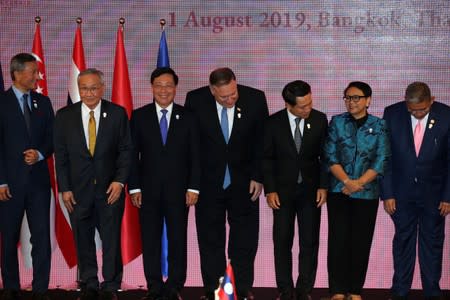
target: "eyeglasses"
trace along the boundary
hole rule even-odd
[[[87,93],[95,94],[100,88],[101,87],[94,86],[92,87],[80,87],[79,89],[82,94],[89,94]]]
[[[352,102],[357,103],[363,98],[367,98],[367,96],[353,95],[347,95],[343,97],[343,100],[348,103],[348,102]]]
[[[175,87],[175,85],[170,84],[166,85],[158,84],[153,84],[153,88],[156,89],[160,90],[165,89],[174,89]]]

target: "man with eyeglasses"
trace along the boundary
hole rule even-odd
[[[102,300],[117,299],[117,292],[120,288],[122,279],[121,240],[120,241],[121,225],[124,208],[124,186],[127,182],[131,166],[132,154],[132,142],[127,114],[122,107],[102,99],[105,88],[102,72],[96,69],[86,69],[78,74],[78,85],[81,101],[61,109],[57,112],[54,133],[55,163],[59,189],[62,194],[62,198],[69,214],[76,246],[81,290],[81,300]],[[99,286],[95,239],[95,228],[99,230],[103,251],[103,260],[102,273],[104,281]]]
[[[154,102],[133,111],[131,122],[131,129],[133,142],[135,147],[134,162],[128,186],[133,204],[139,208],[142,237],[144,273],[147,281],[148,293],[142,300],[155,300],[159,299],[176,300],[181,299],[179,292],[184,287],[187,269],[187,231],[189,207],[195,205],[198,199],[200,180],[200,165],[199,134],[194,117],[181,106],[174,103],[178,81],[178,77],[173,69],[167,67],[155,69],[152,73],[150,80]],[[168,251],[168,279],[163,283],[161,268],[161,240],[164,220],[167,225]]]
[[[382,181],[382,193],[381,197],[384,201],[384,209],[391,217],[395,226],[395,232],[393,243],[394,272],[392,290],[393,300],[407,299],[413,277],[416,254],[416,244],[418,238],[418,252],[422,285],[426,299],[442,299],[442,294],[439,283],[441,277],[443,249],[445,226],[445,218],[450,212],[450,109],[447,105],[434,101],[435,97],[431,95],[428,85],[422,82],[414,82],[407,87],[405,95],[405,101],[391,105],[385,109],[384,118],[391,133],[390,138],[392,153],[389,169]]]

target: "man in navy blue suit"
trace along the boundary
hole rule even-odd
[[[46,160],[53,152],[52,134],[54,117],[54,113],[49,98],[40,94],[33,92],[39,77],[36,59],[30,54],[21,53],[11,58],[10,71],[13,84],[0,98],[2,105],[0,113],[0,218],[2,234],[2,253],[1,268],[4,291],[1,300],[18,299],[20,287],[17,250],[23,216],[26,211],[31,234],[33,270],[33,299],[48,299],[46,293],[48,288],[51,256],[49,215],[50,205],[50,184],[49,173]]]
[[[406,299],[412,283],[416,253],[416,242],[418,236],[418,252],[422,283],[423,288],[426,299],[441,299],[442,295],[439,284],[442,271],[442,263],[445,223],[445,218],[450,212],[450,108],[446,105],[435,101],[428,86],[422,82],[414,82],[407,87],[404,101],[390,106],[385,109],[384,118],[391,134],[390,139],[392,151],[392,155],[388,170],[382,182],[382,193],[381,197],[384,201],[384,208],[391,217],[395,226],[395,233],[393,243],[394,273],[392,291],[393,299]]]

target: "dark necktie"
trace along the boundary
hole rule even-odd
[[[300,152],[302,141],[302,137],[301,132],[299,126],[299,124],[301,120],[301,118],[296,118],[295,121],[296,125],[294,135],[294,140],[296,147],[297,153],[301,153]],[[302,182],[302,178],[301,171],[299,171],[298,180],[297,178],[297,183],[301,183]]]
[[[167,120],[166,115],[168,111],[167,109],[163,109],[161,110],[162,116],[160,120],[160,129],[163,145],[167,144],[166,143],[168,128],[168,124]]]
[[[228,123],[227,108],[223,106],[221,114],[221,127],[225,142],[228,144],[229,138],[229,128]],[[229,186],[231,182],[228,164],[226,164],[226,166],[223,184],[223,189],[225,189]]]
[[[28,103],[28,94],[24,94],[22,98],[23,108],[23,113],[27,129],[30,134],[31,124],[31,112]]]

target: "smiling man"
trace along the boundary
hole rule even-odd
[[[52,155],[53,151],[52,137],[54,114],[49,98],[34,92],[38,78],[38,68],[36,60],[30,53],[19,53],[11,59],[10,72],[13,83],[12,87],[0,96],[2,107],[0,114],[0,217],[2,237],[1,268],[4,291],[1,300],[8,300],[19,299],[20,284],[17,255],[17,244],[19,240],[22,221],[25,211],[31,234],[33,270],[33,300],[48,299],[46,293],[48,288],[51,256],[50,241],[50,223],[49,219],[50,203],[50,181],[46,158]]]
[[[122,269],[120,233],[124,204],[124,186],[127,182],[131,166],[132,152],[132,144],[128,118],[123,108],[106,100],[102,99],[105,89],[102,72],[95,69],[87,69],[78,75],[78,85],[81,101],[59,110],[56,116],[54,142],[57,177],[64,204],[69,213],[77,250],[77,257],[82,291],[81,300],[98,299],[99,281],[97,275],[98,269],[94,236],[96,227],[99,231],[103,249],[103,262],[102,273],[104,280],[100,286],[100,300],[117,299],[117,291],[120,287],[122,278]]]
[[[209,85],[189,92],[186,98],[185,107],[193,112],[198,122],[200,129],[201,169],[201,179],[199,201],[196,207],[196,221],[201,263],[202,276],[205,290],[205,299],[214,300],[214,291],[217,287],[226,267],[225,248],[226,240],[225,223],[227,217],[230,228],[228,242],[228,255],[234,270],[238,297],[252,299],[251,289],[254,277],[254,260],[257,253],[259,225],[259,197],[262,190],[262,178],[261,165],[263,150],[263,127],[268,111],[265,94],[260,90],[237,84],[236,77],[230,68],[218,68],[210,74]]]
[[[142,237],[144,271],[148,288],[148,293],[142,300],[154,300],[158,299],[177,300],[181,298],[179,292],[183,287],[186,279],[187,265],[187,227],[189,207],[195,205],[198,199],[200,180],[200,156],[198,131],[195,120],[192,115],[181,106],[174,103],[178,81],[178,75],[170,68],[157,68],[152,72],[150,81],[153,93],[154,102],[135,110],[132,115],[131,122],[131,129],[135,149],[134,162],[128,186],[133,204],[140,209],[140,218]],[[168,251],[168,278],[164,283],[161,271],[161,240],[164,219],[167,225]]]

